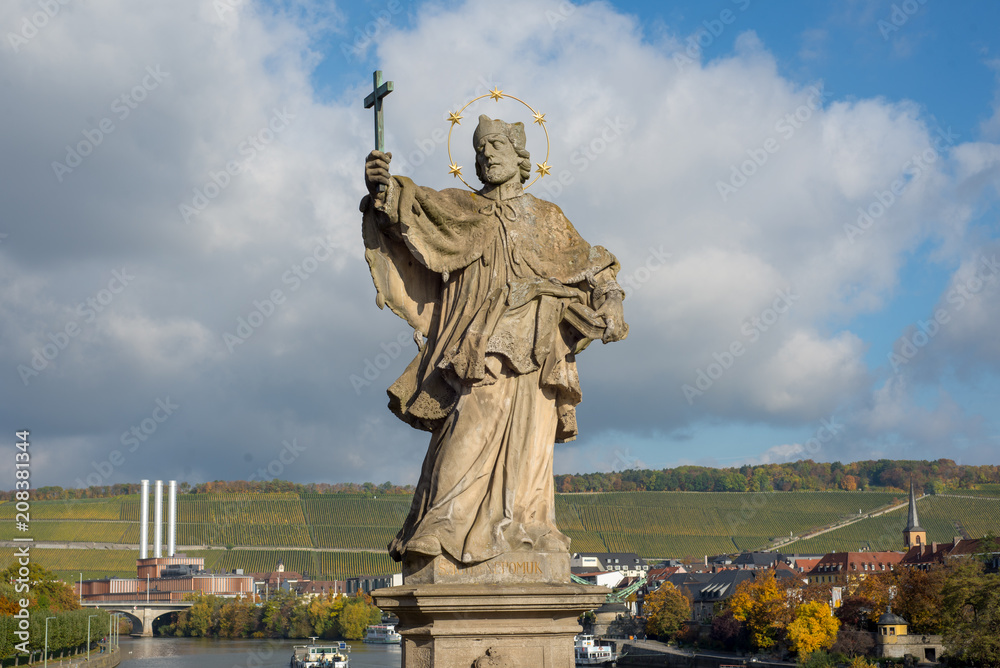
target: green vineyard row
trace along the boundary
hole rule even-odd
[[[646,558],[700,556],[767,546],[771,540],[807,534],[845,520],[865,518],[835,531],[790,544],[785,551],[821,553],[833,550],[899,549],[905,509],[868,519],[870,513],[904,501],[906,497],[892,492],[800,492],[738,493],[632,492],[556,495],[557,524],[572,540],[573,551],[632,551]],[[408,514],[411,496],[257,494],[182,494],[178,499],[177,543],[184,546],[237,547],[231,553],[250,553],[263,548],[270,554],[292,554],[291,547],[383,552]],[[36,501],[31,503],[31,536],[37,541],[136,545],[139,541],[138,496],[74,501]],[[920,517],[932,541],[945,542],[964,531],[974,537],[1000,532],[1000,496],[986,496],[992,489],[980,489],[981,496],[930,496],[919,500]],[[9,540],[17,535],[13,521],[0,521],[0,540]],[[0,518],[13,519],[14,503],[0,503]],[[318,562],[304,566],[311,571],[327,567]],[[337,565],[340,573],[349,565]],[[132,562],[124,571],[135,570]]]
[[[933,496],[920,499],[917,506],[920,525],[927,531],[927,542],[949,543],[964,530],[969,537],[976,538],[992,533],[1000,535],[1000,499],[974,499],[943,496]],[[906,520],[906,508],[868,519],[789,545],[801,553],[825,553],[833,551],[886,550],[901,550],[901,529]]]

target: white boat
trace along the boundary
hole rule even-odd
[[[575,659],[577,667],[578,666],[613,665],[617,658],[610,645],[597,645],[593,635],[579,635],[575,637]]]
[[[293,654],[290,661],[290,668],[349,668],[349,658],[350,646],[344,641],[322,644],[317,644],[313,636],[313,643],[309,645],[298,645],[293,647]]]
[[[366,630],[366,635],[362,642],[374,644],[400,644],[402,639],[401,635],[395,631],[395,626],[390,624],[369,625]]]

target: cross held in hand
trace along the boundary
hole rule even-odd
[[[365,109],[374,107],[375,149],[384,153],[383,104],[382,99],[394,90],[392,81],[382,83],[382,70],[376,70],[373,74],[373,92],[366,97],[364,101],[364,105]]]

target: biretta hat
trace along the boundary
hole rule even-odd
[[[499,119],[491,119],[484,114],[479,116],[479,122],[473,136],[473,143],[474,147],[478,146],[481,138],[495,134],[506,135],[516,149],[520,150],[524,150],[526,145],[526,137],[523,123],[519,122],[511,124],[505,122]]]

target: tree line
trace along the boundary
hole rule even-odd
[[[74,591],[50,571],[32,562],[25,567],[15,562],[0,573],[0,661],[18,657],[21,663],[30,658],[41,660],[45,644],[45,619],[49,617],[48,650],[50,659],[65,654],[86,652],[88,641],[88,624],[91,646],[95,648],[98,641],[107,636],[110,629],[110,615],[106,611],[81,609]],[[22,616],[20,602],[24,597],[29,601],[27,620]],[[27,640],[23,641],[18,632],[27,632]],[[28,576],[23,575],[20,568],[28,568]],[[22,586],[26,584],[28,588],[26,593]],[[22,652],[26,647],[28,654]]]
[[[714,468],[698,466],[683,466],[659,470],[643,469],[630,469],[622,471],[555,475],[556,490],[564,493],[654,491],[721,492],[820,491],[842,490],[849,491],[886,488],[906,491],[912,478],[916,488],[925,493],[940,493],[950,490],[970,489],[982,484],[1000,484],[1000,465],[959,465],[949,459],[930,461],[892,460],[882,459],[848,463],[805,460],[725,468]]]
[[[360,591],[354,596],[328,594],[310,598],[280,589],[266,601],[253,603],[246,598],[226,598],[202,594],[191,596],[192,606],[178,613],[174,621],[156,628],[156,634],[167,636],[242,638],[307,638],[313,636],[330,639],[358,640],[363,638],[368,625],[381,623],[382,614],[366,593]]]

